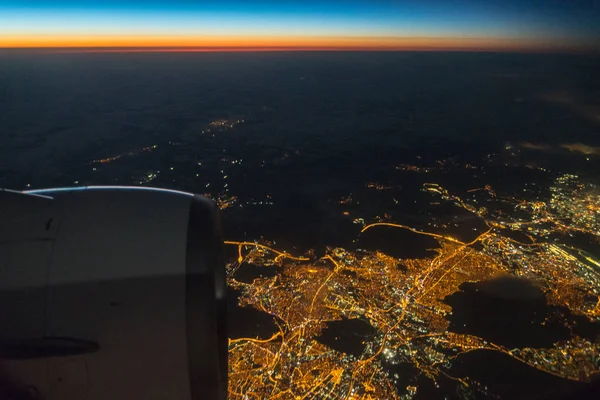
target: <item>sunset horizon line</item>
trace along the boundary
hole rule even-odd
[[[180,37],[111,35],[107,36],[27,36],[21,36],[0,38],[0,50],[33,50],[53,52],[199,52],[306,51],[333,51],[388,52],[418,51],[497,52],[520,52],[595,53],[600,51],[600,46],[594,43],[555,39],[504,37],[429,37],[425,36],[411,37],[404,36],[388,37],[320,37],[298,36],[276,37],[230,37],[226,36],[214,37]]]
[[[32,52],[46,54],[70,54],[93,53],[262,53],[280,53],[336,52],[341,53],[345,52],[368,53],[408,53],[412,52],[425,53],[445,52],[452,53],[504,53],[527,54],[600,54],[600,50],[594,49],[541,48],[537,49],[511,48],[461,48],[457,47],[401,48],[371,48],[323,47],[232,47],[219,48],[175,47],[4,47],[0,46],[0,53]]]

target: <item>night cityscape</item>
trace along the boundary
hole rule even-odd
[[[181,1],[99,5],[94,2],[78,8],[61,1],[62,19],[52,20],[50,2],[33,1],[26,7],[0,1],[0,14],[12,17],[0,30],[0,187],[17,190],[100,185],[118,185],[175,189],[212,198],[220,210],[225,242],[228,300],[229,399],[553,399],[594,398],[600,377],[600,59],[597,50],[599,8],[595,2],[476,2],[347,2],[333,2],[297,4],[226,2],[228,7]]]

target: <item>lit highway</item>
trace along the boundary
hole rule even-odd
[[[570,340],[557,342],[550,348],[510,348],[473,335],[456,333],[449,330],[449,318],[453,308],[443,300],[461,290],[461,285],[509,275],[528,279],[544,291],[547,304],[567,308],[574,314],[595,322],[600,319],[600,273],[598,260],[581,250],[563,245],[551,239],[552,235],[581,232],[600,238],[600,198],[595,186],[579,182],[576,176],[566,175],[556,179],[549,202],[529,202],[495,193],[490,186],[475,190],[520,212],[518,218],[483,207],[474,200],[462,199],[436,184],[425,184],[423,190],[431,194],[432,200],[449,202],[476,215],[485,222],[488,228],[472,241],[465,242],[447,235],[424,231],[400,224],[377,222],[364,226],[362,231],[387,228],[407,230],[434,238],[439,244],[434,257],[419,259],[398,259],[377,251],[349,251],[339,248],[328,248],[322,257],[292,255],[259,243],[249,242],[226,242],[237,247],[238,257],[228,267],[230,287],[241,291],[240,306],[254,308],[273,316],[278,332],[267,338],[230,338],[230,397],[234,399],[305,399],[309,398],[362,399],[413,398],[420,388],[408,385],[400,394],[397,376],[386,372],[385,365],[410,363],[434,382],[441,377],[457,380],[458,384],[485,394],[488,390],[474,379],[451,376],[449,369],[455,359],[463,354],[477,350],[500,352],[543,372],[576,381],[589,381],[599,370],[600,344],[574,335]],[[361,356],[340,352],[317,341],[329,322],[360,318],[376,330],[376,334],[365,339]],[[236,271],[245,263],[278,270],[274,276],[257,278],[251,284],[236,280]],[[521,232],[529,239],[526,243],[510,237],[508,232]],[[384,191],[385,186],[373,184],[369,186]]]

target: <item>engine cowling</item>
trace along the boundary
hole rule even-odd
[[[194,194],[160,189],[117,187],[85,187],[21,192],[0,190],[0,352],[5,392],[16,398],[20,395],[54,399],[225,399],[227,395],[226,285],[218,210],[210,200]]]

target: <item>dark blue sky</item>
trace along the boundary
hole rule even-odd
[[[16,43],[22,38],[65,37],[130,35],[192,37],[226,36],[245,37],[281,37],[285,36],[326,37],[441,37],[514,38],[575,41],[600,39],[600,0],[420,0],[308,0],[304,1],[234,0],[207,1],[199,0],[78,0],[0,0],[0,35]]]

